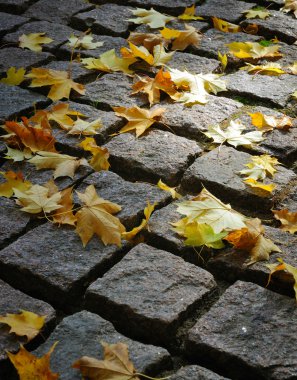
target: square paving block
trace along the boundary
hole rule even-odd
[[[198,74],[202,73],[205,74],[210,73],[214,71],[220,67],[219,61],[210,58],[202,57],[196,55],[183,52],[176,51],[173,55],[169,63],[170,68],[181,70],[186,70],[193,74]]]
[[[0,36],[2,37],[5,33],[13,31],[15,28],[29,21],[29,19],[25,17],[15,15],[7,14],[9,13],[0,12]]]
[[[187,351],[190,356],[201,363],[217,363],[224,375],[239,380],[261,379],[278,380],[294,380],[297,376],[296,343],[297,326],[296,322],[297,314],[296,301],[265,289],[255,284],[238,281],[226,291],[220,299],[194,326],[189,333],[187,341]]]
[[[164,251],[149,246],[145,244],[139,244],[134,248],[116,265],[101,278],[91,284],[86,293],[86,309],[97,312],[114,323],[124,331],[148,342],[158,344],[172,341],[175,331],[193,310],[197,309],[216,288],[216,284],[212,276],[204,270],[186,262],[182,259]]]

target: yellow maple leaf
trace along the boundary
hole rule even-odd
[[[281,75],[286,74],[286,70],[285,72],[278,63],[270,63],[263,65],[254,65],[247,63],[246,66],[241,67],[240,70],[245,70],[250,74],[257,74],[264,75],[277,76]]]
[[[32,80],[30,87],[36,88],[34,87],[52,86],[47,96],[54,101],[59,100],[65,98],[69,99],[71,90],[73,89],[80,94],[83,95],[85,94],[85,88],[83,84],[76,83],[70,78],[68,72],[42,68],[32,68],[31,72],[25,76]]]
[[[241,12],[245,15],[246,19],[251,19],[256,18],[265,19],[270,16],[270,13],[266,8],[262,7],[255,7],[248,10]]]
[[[141,8],[135,8],[137,9],[130,11],[132,12],[134,16],[140,16],[134,19],[128,19],[128,21],[138,24],[146,24],[151,28],[159,28],[164,27],[167,22],[174,20],[174,17],[170,16],[164,15],[157,11],[152,8],[148,10]]]
[[[104,42],[98,41],[100,42],[95,42],[94,43],[92,33],[78,37],[73,34],[72,33],[68,40],[69,41],[68,46],[72,48],[77,48],[89,50],[95,49],[104,45]]]
[[[7,353],[10,360],[16,369],[21,380],[57,380],[60,376],[51,372],[50,367],[50,357],[55,347],[58,342],[55,342],[47,353],[43,357],[39,358],[29,352],[21,345],[20,349],[17,354]]]
[[[152,66],[162,66],[164,65],[171,59],[174,52],[166,53],[166,52],[163,45],[162,44],[156,45],[153,47],[153,54],[152,54],[143,46],[138,46],[134,45],[131,41],[129,44],[130,50],[126,48],[122,48],[121,52],[127,56],[132,57],[139,58],[143,60],[147,63]]]
[[[50,43],[54,40],[48,37],[45,37],[45,33],[31,33],[27,35],[25,34],[19,37],[19,46],[22,48],[27,48],[33,51],[37,52],[41,52],[42,50],[42,44],[46,44]]]
[[[130,231],[124,232],[122,234],[122,238],[126,240],[133,240],[136,235],[147,226],[149,219],[156,205],[156,203],[152,205],[151,205],[149,201],[148,200],[147,207],[145,207],[144,212],[145,219],[142,219],[142,220],[139,226],[135,227]]]
[[[297,0],[284,0],[285,2],[285,4],[283,8],[281,8],[282,11],[286,13],[291,12],[293,12],[296,18],[297,18]]]
[[[251,58],[257,59],[265,57],[280,57],[283,55],[278,52],[279,45],[274,45],[264,46],[257,42],[233,42],[225,45],[229,47],[230,53],[240,59]]]
[[[216,17],[212,17],[213,24],[214,28],[223,32],[228,33],[236,33],[241,31],[241,27],[239,25],[233,24],[222,19]]]
[[[102,127],[102,123],[100,118],[97,119],[90,122],[78,118],[74,123],[70,130],[69,128],[68,134],[75,135],[83,135],[88,136],[97,134],[97,130]]]
[[[115,244],[119,246],[121,245],[121,234],[125,231],[125,227],[121,223],[119,219],[113,215],[121,210],[121,206],[98,197],[94,185],[90,185],[86,188],[85,193],[76,192],[79,198],[83,203],[83,207],[76,213],[77,223],[76,232],[80,237],[85,247],[94,234],[101,238],[101,239],[105,245],[110,244]]]
[[[160,32],[163,37],[164,38],[168,40],[173,39],[172,47],[170,47],[174,50],[181,50],[181,51],[185,50],[188,46],[192,45],[193,46],[198,47],[202,38],[202,34],[197,33],[196,29],[194,27],[187,25],[185,25],[186,30],[180,30],[165,28],[160,31]]]
[[[94,138],[87,137],[78,145],[81,147],[86,151],[87,151],[91,152],[92,156],[91,161],[90,159],[89,163],[96,171],[107,170],[109,169],[110,165],[108,161],[109,157],[109,152],[107,148],[106,147],[102,148],[103,147],[98,146]]]
[[[153,50],[154,46],[162,44],[166,49],[169,45],[169,41],[167,41],[160,35],[152,33],[143,33],[131,32],[127,41],[132,43],[137,46],[143,46],[150,52],[154,51]],[[124,54],[125,52],[127,53],[125,49],[123,49]]]
[[[293,126],[292,119],[288,116],[284,115],[283,117],[278,118],[274,116],[271,116],[263,114],[259,112],[255,113],[249,113],[253,125],[264,132],[270,131],[274,129],[275,128],[279,129],[286,130],[292,127]]]
[[[41,316],[30,311],[20,310],[22,312],[19,314],[6,314],[6,316],[0,316],[0,323],[8,324],[11,328],[9,332],[14,333],[19,336],[27,336],[28,342],[38,335],[40,331],[44,325],[46,316]]]
[[[228,59],[227,54],[222,54],[219,50],[218,52],[218,58],[221,63],[222,69],[222,71],[225,71],[226,68],[228,63]]]
[[[280,210],[272,210],[273,214],[274,212],[274,217],[281,222],[281,229],[290,233],[293,234],[297,231],[297,212],[291,212],[290,213],[288,209],[284,209]]]
[[[73,214],[73,195],[72,193],[73,187],[69,187],[61,191],[61,199],[59,203],[62,207],[54,214],[52,216],[53,222],[59,224],[59,225],[64,224],[70,225],[74,226],[77,220],[76,215]]]
[[[23,82],[25,78],[25,74],[26,70],[22,67],[18,69],[15,68],[15,67],[11,67],[7,70],[6,74],[6,78],[2,78],[0,81],[2,83],[9,85],[18,85]]]
[[[23,176],[21,172],[16,173],[12,171],[9,171],[5,172],[0,172],[0,173],[6,180],[6,182],[0,184],[0,196],[6,197],[9,198],[14,194],[14,190],[15,188],[21,191],[25,191],[29,189],[32,185],[31,181],[26,181]]]
[[[249,179],[244,180],[244,184],[245,183],[254,189],[259,196],[261,196],[265,197],[269,196],[276,187],[276,185],[274,184],[266,184],[259,182],[256,180],[252,178],[247,178]]]
[[[71,110],[69,104],[65,103],[59,103],[54,106],[48,111],[47,112],[47,116],[49,121],[53,121],[58,124],[61,128],[68,131],[73,125],[74,123],[74,119],[70,116],[73,116],[77,118],[79,117],[83,117],[85,116],[81,113],[77,111]]]
[[[157,186],[161,189],[165,191],[170,192],[171,195],[173,199],[178,199],[182,197],[175,189],[175,188],[170,187],[167,185],[160,179],[157,184]]]
[[[272,156],[263,154],[265,155],[257,156],[253,156],[250,161],[253,161],[246,164],[245,165],[248,169],[241,170],[239,173],[255,180],[264,180],[268,174],[271,177],[273,177],[276,171],[275,165],[279,165],[280,164],[277,158],[273,157]]]
[[[196,9],[195,8],[195,4],[191,5],[193,6],[187,7],[186,7],[184,11],[180,16],[179,14],[178,19],[189,21],[187,20],[204,20],[204,18],[200,16],[195,16]]]

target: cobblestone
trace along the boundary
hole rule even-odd
[[[25,17],[15,15],[7,14],[9,13],[0,12],[0,37],[3,37],[4,34],[8,32],[12,32],[15,28],[29,21],[29,19]]]

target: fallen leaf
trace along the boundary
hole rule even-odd
[[[74,122],[74,123],[70,130],[69,129],[68,134],[75,135],[81,135],[88,136],[97,134],[97,130],[102,127],[102,123],[100,118],[97,119],[91,122],[85,121],[79,118]]]
[[[279,129],[286,130],[292,127],[293,126],[292,119],[288,116],[284,115],[283,117],[278,118],[274,116],[271,116],[263,114],[259,112],[255,113],[249,113],[253,125],[258,128],[264,132],[270,131],[274,129],[275,128]]]
[[[271,252],[281,252],[281,251],[271,240],[266,238],[262,235],[259,235],[259,236],[255,245],[250,252],[251,259],[247,264],[247,265],[251,265],[259,261],[262,261],[269,260],[269,256]]]
[[[5,172],[0,172],[0,173],[6,180],[6,182],[0,184],[0,196],[6,197],[9,198],[14,194],[14,190],[13,189],[15,188],[21,191],[25,191],[29,189],[32,185],[31,181],[26,181],[23,176],[24,175],[20,172],[16,173],[12,171],[9,171]]]
[[[152,66],[162,66],[164,65],[171,59],[174,52],[166,53],[166,52],[163,45],[157,45],[153,47],[153,54],[152,54],[143,46],[137,46],[130,42],[129,43],[130,50],[125,48],[122,48],[121,52],[125,52],[125,54],[133,58],[134,56],[134,59],[139,58],[143,60],[147,63]]]
[[[248,219],[245,223],[246,226],[244,228],[230,232],[225,238],[225,239],[234,246],[234,248],[247,251],[250,251],[256,244],[260,235],[264,233],[265,230],[261,223],[261,219],[255,218],[253,219]]]
[[[292,97],[296,99],[297,99],[297,89],[295,92],[291,94],[291,98]]]
[[[166,49],[168,47],[169,43],[170,42],[163,39],[161,35],[150,33],[143,33],[131,32],[127,41],[132,43],[135,45],[140,46],[138,45],[145,47],[149,52],[153,52],[153,50],[154,46],[162,44]]]
[[[256,42],[233,42],[225,45],[229,47],[229,49],[231,54],[241,59],[250,58],[258,59],[266,57],[280,57],[283,55],[278,52],[279,45],[275,45],[263,46],[263,44]]]
[[[94,42],[93,40],[93,36],[91,33],[80,37],[78,37],[73,34],[72,34],[68,40],[69,41],[68,46],[72,48],[77,48],[89,50],[95,49],[104,45],[104,42],[98,41],[100,42]]]
[[[274,184],[267,184],[259,182],[252,178],[247,178],[249,179],[244,180],[244,182],[255,190],[256,190],[256,193],[260,196],[266,197],[269,196],[276,187],[276,185]]]
[[[273,274],[279,271],[285,271],[290,274],[292,275],[294,282],[294,287],[295,297],[297,301],[297,268],[296,268],[293,266],[284,262],[281,258],[276,259],[281,263],[279,264],[266,264],[266,268],[267,266],[270,270],[270,272],[268,282],[266,286],[270,283],[271,277]]]
[[[30,87],[35,88],[35,87],[52,86],[47,96],[52,100],[55,101],[65,98],[69,99],[70,93],[72,89],[82,95],[86,94],[85,93],[85,88],[83,84],[76,83],[70,78],[68,72],[42,68],[32,68],[30,73],[25,76],[32,80]]]
[[[291,12],[293,12],[296,18],[297,18],[297,0],[284,0],[285,2],[285,4],[283,8],[281,8],[282,11],[286,13]]]
[[[18,69],[15,68],[15,67],[11,67],[7,70],[6,74],[6,78],[2,78],[0,81],[2,83],[9,85],[18,85],[23,82],[25,78],[25,74],[26,70],[22,67]]]
[[[290,233],[293,234],[297,231],[297,212],[291,212],[287,209],[283,209],[281,210],[272,210],[273,214],[274,212],[274,217],[281,222],[281,229]]]
[[[185,21],[194,20],[204,20],[204,18],[200,16],[195,16],[196,9],[195,8],[195,4],[191,5],[193,6],[187,7],[186,7],[184,11],[180,16],[179,14],[178,19],[187,20]]]
[[[256,18],[265,19],[270,16],[270,13],[266,8],[258,6],[248,10],[241,12],[245,15],[246,19],[251,19]]]
[[[127,20],[136,24],[146,24],[151,28],[159,28],[164,27],[167,22],[174,20],[174,17],[164,15],[158,12],[152,8],[148,10],[141,8],[137,8],[134,10],[132,10],[133,15],[138,17],[134,19],[129,19]]]
[[[118,133],[123,133],[131,131],[135,129],[136,133],[136,137],[140,136],[152,125],[156,122],[159,121],[162,115],[166,110],[163,108],[157,108],[150,110],[140,108],[137,106],[128,108],[124,107],[113,107],[114,112],[117,116],[127,118],[128,122]]]
[[[43,357],[39,358],[29,352],[21,345],[19,350],[17,354],[13,354],[9,352],[7,354],[14,367],[15,367],[21,380],[57,380],[60,376],[51,372],[50,365],[50,357],[55,347],[58,342],[55,342],[47,353]]]
[[[156,205],[156,204],[151,205],[149,201],[148,200],[147,205],[144,210],[144,214],[145,218],[144,220],[143,218],[139,226],[135,227],[130,231],[123,232],[122,234],[122,238],[129,241],[134,239],[137,234],[147,226],[149,219]]]
[[[286,70],[285,72],[278,63],[268,63],[264,65],[254,65],[247,63],[246,66],[241,67],[240,70],[245,70],[250,74],[257,74],[264,75],[277,76],[281,75],[286,74]]]
[[[46,316],[41,316],[30,311],[20,310],[21,314],[6,314],[6,316],[0,316],[0,323],[8,324],[11,328],[9,333],[14,333],[19,336],[27,336],[28,342],[38,335],[40,331],[44,325]]]
[[[109,152],[107,148],[105,147],[103,148],[97,145],[95,140],[96,139],[87,137],[79,145],[86,151],[90,151],[93,156],[89,162],[89,163],[93,168],[95,171],[108,170],[110,166],[110,165],[108,161],[109,157]]]
[[[45,37],[45,33],[31,33],[27,35],[25,34],[19,37],[19,47],[23,48],[27,48],[30,50],[37,52],[41,52],[42,50],[42,44],[46,44],[50,43],[54,40],[48,37]]]
[[[247,178],[251,178],[255,180],[263,180],[268,176],[273,177],[276,171],[275,165],[279,165],[280,164],[276,157],[272,157],[269,155],[263,155],[259,156],[253,156],[250,161],[253,161],[246,164],[245,165],[248,169],[241,170],[239,173],[246,176]]]
[[[19,162],[32,157],[32,151],[28,148],[24,148],[22,151],[17,149],[13,149],[8,146],[6,146],[7,151],[4,157],[6,159],[10,159],[14,161],[12,162]]]
[[[241,31],[241,27],[238,25],[236,25],[221,19],[216,17],[212,17],[213,24],[214,28],[220,31],[227,33],[236,33]]]
[[[58,212],[52,215],[52,218],[54,222],[55,223],[60,224],[58,225],[65,224],[75,226],[75,224],[77,220],[76,216],[73,213],[73,192],[72,194],[73,187],[69,187],[61,191],[61,199],[59,203],[62,207],[58,210]]]
[[[171,195],[173,199],[178,199],[182,197],[175,189],[175,188],[170,187],[164,183],[163,183],[161,179],[160,179],[157,184],[157,186],[161,189],[165,191],[170,192]]]
[[[121,206],[98,197],[94,185],[89,185],[86,189],[84,194],[77,191],[78,198],[83,202],[82,208],[76,213],[77,223],[76,231],[82,241],[84,248],[95,233],[104,242],[104,245],[111,244],[121,245],[121,234],[125,231],[125,227],[121,223],[119,219],[113,215],[121,210]]]
[[[221,63],[222,69],[222,71],[225,71],[226,68],[228,63],[228,59],[227,54],[223,54],[218,51],[218,58]]]
[[[68,131],[73,125],[75,121],[70,117],[72,116],[76,117],[76,118],[85,116],[83,114],[77,111],[72,110],[68,107],[70,107],[68,103],[59,103],[54,106],[48,111],[47,112],[47,116],[49,121],[53,121],[58,124],[59,127],[63,129]]]
[[[186,30],[178,30],[166,28],[162,29],[160,32],[164,39],[170,40],[173,39],[172,46],[171,48],[174,50],[179,50],[183,51],[184,50],[189,46],[193,46],[198,47],[202,38],[202,34],[197,33],[196,29],[194,27],[187,25],[185,25]]]

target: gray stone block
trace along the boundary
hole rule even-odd
[[[179,370],[169,379],[173,380],[227,380],[227,378],[220,376],[217,374],[207,369],[197,365],[190,365],[183,367]]]
[[[5,33],[13,31],[15,28],[29,21],[29,19],[21,16],[8,14],[9,13],[0,12],[0,36],[2,37]]]
[[[35,0],[0,0],[0,10],[5,12],[18,13],[16,14],[24,12],[34,1]]]
[[[75,61],[73,61],[70,65],[70,61],[53,61],[48,64],[43,66],[44,68],[54,70],[62,71],[71,72],[71,79],[79,83],[86,83],[86,82],[91,80],[95,80],[96,76],[96,74],[92,71],[85,68],[79,63]],[[73,91],[71,95],[75,92]]]
[[[169,63],[170,68],[181,70],[186,70],[194,74],[199,74],[201,73],[206,74],[214,71],[219,68],[220,64],[217,60],[207,58],[183,52],[178,52],[176,51],[173,56]]]

